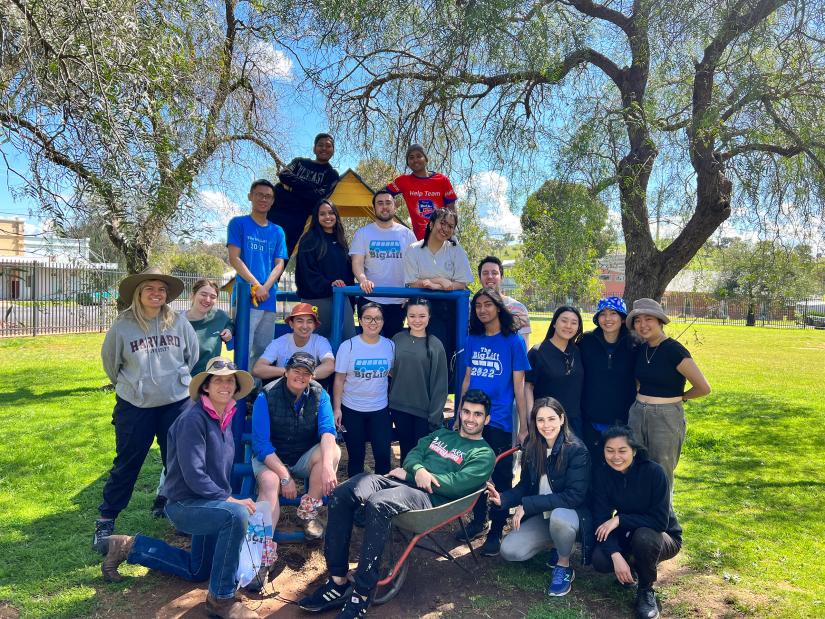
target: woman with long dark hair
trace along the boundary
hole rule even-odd
[[[596,328],[592,331],[583,334],[578,345],[585,371],[582,398],[582,417],[583,433],[581,437],[590,450],[594,460],[602,458],[603,444],[601,438],[602,432],[614,425],[623,425],[627,423],[628,411],[636,396],[635,368],[636,344],[625,324],[627,309],[624,300],[619,297],[608,297],[600,300],[593,318]]]
[[[495,289],[485,288],[475,294],[471,303],[470,333],[465,345],[468,364],[462,387],[462,394],[471,389],[480,389],[491,398],[490,422],[484,428],[483,437],[497,455],[511,448],[514,443],[513,405],[514,399],[519,414],[521,438],[527,438],[527,411],[524,398],[524,376],[529,367],[524,341],[518,334],[514,317],[506,307],[500,294]],[[467,536],[471,539],[487,535],[487,539],[480,549],[481,555],[492,556],[498,555],[506,514],[498,512],[489,521],[486,498],[483,494],[473,509],[473,519],[467,527]],[[513,472],[513,459],[510,455],[498,462],[492,474],[492,481],[499,493],[512,488]],[[462,531],[457,539],[465,539]]]
[[[584,376],[584,370],[577,344],[583,332],[581,313],[573,306],[560,306],[554,313],[544,341],[539,345],[533,346],[527,354],[531,368],[526,377],[526,400],[528,408],[532,409],[533,400],[552,396],[561,403],[567,414],[567,420],[576,436],[582,436],[581,407],[581,399]]]
[[[595,570],[605,573],[613,572],[620,583],[630,586],[634,581],[633,569],[638,574],[638,584],[636,606],[637,616],[652,619],[660,617],[653,586],[657,579],[657,564],[676,556],[682,545],[682,530],[670,506],[670,496],[666,474],[660,465],[649,459],[643,445],[636,440],[631,429],[626,426],[613,426],[603,434],[605,460],[595,467],[592,497],[593,522],[598,525],[595,532],[596,542],[592,562]]]
[[[301,301],[317,308],[317,314],[320,325],[315,333],[326,338],[330,338],[332,322],[332,288],[354,285],[349,249],[339,212],[330,199],[324,199],[313,210],[309,229],[301,237],[298,249],[295,272],[297,293]],[[345,305],[342,328],[342,339],[349,339],[355,334],[352,305]]]
[[[583,563],[587,563],[592,539],[592,528],[586,502],[590,481],[590,459],[588,451],[583,444],[570,430],[562,404],[553,398],[542,398],[535,401],[530,415],[528,440],[524,448],[520,481],[514,489],[499,494],[495,489],[489,489],[490,501],[506,514],[513,506],[512,531],[501,541],[501,557],[508,561],[524,561],[551,545],[555,548],[557,557],[547,593],[552,596],[566,595],[575,576],[569,560],[578,534],[582,529]]]
[[[395,356],[389,394],[389,405],[400,447],[401,463],[418,441],[443,425],[443,409],[448,394],[447,363],[444,348],[439,339],[426,332],[431,316],[430,302],[423,298],[412,298],[405,305],[408,329],[400,331],[391,339],[395,345]]]
[[[412,244],[404,253],[405,285],[411,287],[442,291],[463,290],[474,278],[466,252],[454,237],[458,223],[456,213],[448,208],[436,209],[427,223],[423,239]],[[443,344],[449,365],[452,369],[452,360],[455,349],[455,325],[456,311],[455,302],[433,299],[430,326],[430,333],[436,336]]]

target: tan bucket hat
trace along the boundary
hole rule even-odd
[[[661,305],[653,299],[647,298],[641,298],[633,301],[633,309],[627,314],[626,323],[628,329],[633,330],[633,322],[636,316],[644,314],[656,317],[666,324],[670,322]]]
[[[170,303],[181,295],[184,289],[184,285],[181,280],[173,276],[165,274],[157,267],[149,267],[140,273],[127,276],[119,283],[119,300],[127,307],[131,305],[134,292],[138,285],[144,281],[157,280],[164,282],[167,287],[167,293],[166,304]]]
[[[190,399],[197,400],[200,387],[209,375],[237,375],[238,388],[232,398],[236,400],[244,397],[250,393],[254,386],[254,379],[248,372],[238,369],[232,361],[221,357],[214,357],[207,362],[205,371],[199,373],[193,377],[189,385]]]

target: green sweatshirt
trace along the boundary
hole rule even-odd
[[[186,314],[186,310],[180,312],[181,316],[189,321],[193,328],[198,339],[200,352],[198,360],[191,372],[193,376],[205,370],[207,362],[212,358],[221,355],[223,343],[219,335],[224,328],[234,332],[234,323],[226,313],[218,308],[213,308],[202,320],[189,320]]]
[[[421,439],[406,457],[403,467],[411,480],[419,468],[424,468],[436,478],[441,487],[435,487],[430,499],[434,507],[465,496],[481,488],[489,479],[495,464],[495,456],[493,451],[484,439],[472,440],[464,438],[457,432],[442,428]]]

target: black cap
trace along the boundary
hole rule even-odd
[[[297,368],[305,368],[313,375],[317,365],[314,357],[310,354],[305,352],[300,351],[294,353],[287,362],[285,367],[286,369]]]

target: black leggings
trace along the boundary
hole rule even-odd
[[[430,433],[430,431],[428,419],[405,412],[395,410],[391,410],[391,417],[394,423],[396,431],[396,437],[399,443],[401,460],[402,465],[408,453],[416,446],[419,440]]]
[[[346,430],[343,435],[347,450],[348,459],[347,466],[347,476],[351,478],[364,472],[364,464],[366,452],[366,443],[370,441],[375,462],[375,473],[381,475],[388,473],[391,468],[391,456],[392,422],[387,408],[376,411],[368,412],[357,411],[342,405],[342,423]]]
[[[629,538],[623,535],[619,537],[621,553],[630,566],[636,570],[638,577],[638,584],[640,588],[649,588],[657,581],[657,564],[677,555],[681,547],[681,542],[675,540],[665,532],[661,533],[646,527],[641,527],[634,530]],[[614,571],[612,558],[605,550],[603,544],[597,544],[593,552],[592,561],[593,568],[598,572],[609,573]]]

